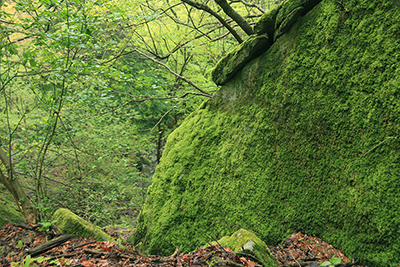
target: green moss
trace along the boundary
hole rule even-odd
[[[275,31],[274,36],[274,41],[284,34],[288,32],[290,28],[298,19],[300,17],[304,14],[304,7],[301,6],[296,8],[290,13],[289,13],[285,19],[281,24],[279,28]]]
[[[278,6],[262,16],[259,21],[255,24],[254,29],[254,30],[258,35],[267,34],[271,40],[273,39],[273,35],[275,30],[276,18],[277,15],[281,6]]]
[[[275,29],[277,29],[280,27],[282,23],[288,16],[292,11],[299,7],[303,7],[305,12],[306,13],[319,3],[322,0],[285,0],[280,6],[279,11],[276,16],[275,25]]]
[[[12,196],[6,190],[2,185],[0,188],[0,228],[4,225],[11,222],[14,223],[20,223],[24,222],[24,220],[20,213],[21,212],[18,212]]]
[[[218,242],[220,245],[229,247],[236,252],[249,253],[253,253],[263,264],[263,266],[270,267],[275,267],[280,266],[278,262],[275,259],[270,253],[269,249],[265,243],[261,240],[253,233],[244,229],[240,229],[229,237],[230,236],[226,236],[220,239]]]
[[[225,84],[231,78],[241,69],[249,62],[260,55],[264,52],[267,51],[271,44],[268,35],[252,35],[240,45],[227,54],[225,57],[220,60],[212,72],[212,78],[215,83],[219,85]]]
[[[69,209],[59,208],[54,214],[52,219],[57,221],[57,229],[61,232],[65,234],[72,234],[83,237],[87,238],[92,237],[96,240],[101,241],[109,241],[113,239],[98,227],[89,222],[86,221],[77,215],[68,210]]]
[[[396,1],[350,0],[343,2],[345,9],[334,1],[324,0],[299,20],[261,56],[249,63],[240,71],[211,99],[187,118],[182,125],[169,136],[164,154],[153,178],[146,204],[140,215],[133,242],[141,242],[148,253],[171,254],[174,248],[182,246],[188,252],[214,238],[218,239],[235,231],[237,226],[252,230],[267,244],[278,243],[297,230],[322,237],[349,256],[353,256],[364,265],[381,267],[400,265],[400,166],[399,143],[400,123],[400,8]]]

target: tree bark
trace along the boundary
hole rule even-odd
[[[36,223],[38,219],[38,214],[36,209],[33,204],[27,196],[18,178],[14,175],[12,166],[9,159],[7,155],[1,147],[0,150],[0,162],[5,165],[7,171],[7,175],[4,175],[0,169],[0,183],[4,184],[6,188],[13,196],[16,203],[22,207],[22,215],[27,223],[31,222]]]
[[[243,41],[242,39],[234,29],[217,13],[211,9],[211,8],[206,5],[202,3],[191,0],[182,0],[182,2],[189,4],[189,5],[194,7],[197,9],[205,11],[213,16],[218,19],[221,23],[221,24],[225,26],[228,30],[235,38],[239,43],[242,43]]]
[[[254,32],[252,28],[243,17],[234,10],[229,4],[226,0],[215,0],[216,3],[222,8],[224,12],[238,24],[246,33],[246,34],[250,35],[254,34]]]
[[[27,254],[33,256],[31,257],[35,257],[53,248],[57,247],[71,239],[75,237],[75,235],[71,234],[65,234],[51,240],[31,250],[27,251],[26,251],[22,254],[26,255]]]

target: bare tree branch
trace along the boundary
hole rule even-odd
[[[252,28],[243,17],[234,10],[231,5],[230,6],[226,0],[215,0],[216,3],[222,8],[224,12],[238,24],[246,33],[246,34],[250,35],[254,34],[254,32]]]
[[[263,8],[259,5],[254,2],[252,3],[250,3],[244,0],[233,0],[235,1],[231,1],[231,3],[238,3],[238,2],[242,3],[246,6],[250,7],[254,7],[258,9],[260,12],[265,13],[266,13],[265,9]]]
[[[126,103],[123,105],[125,105],[129,102],[143,102],[151,100],[163,100],[179,98],[183,98],[187,96],[187,95],[191,95],[200,96],[209,97],[209,94],[205,94],[196,92],[186,92],[183,94],[179,96],[160,97],[155,97],[147,95],[143,95],[137,96],[127,93],[113,90],[111,91],[113,92],[126,95],[127,95],[135,99],[130,100]],[[139,97],[143,99],[136,99],[137,98],[138,98]]]
[[[177,108],[177,106],[182,104],[188,100],[193,98],[194,96],[191,97],[179,103],[175,106],[173,107],[163,114],[163,115],[153,128],[151,130],[149,134],[149,136],[151,135],[153,131],[162,121],[167,114],[176,108]]]
[[[174,8],[182,4],[182,2],[180,2],[176,4],[171,6],[164,10],[162,10],[162,12],[158,15],[162,15],[167,12],[171,10],[173,13],[173,8]],[[129,28],[141,26],[141,25],[149,23],[151,21],[147,21],[147,20],[141,23],[128,25],[124,27],[126,28]],[[151,9],[152,10],[154,10],[150,8],[151,6],[151,5],[147,7]]]
[[[206,5],[192,0],[181,0],[184,2],[200,10],[201,10],[205,11],[213,16],[219,20],[221,24],[223,24],[235,38],[239,43],[242,43],[243,41],[241,37],[238,34],[221,16]]]
[[[167,66],[166,64],[162,62],[157,60],[150,56],[139,50],[132,44],[132,49],[141,55],[164,67],[172,74],[178,78],[184,81],[192,86],[202,93],[203,95],[211,98],[212,96],[212,94],[210,94],[207,92],[203,90],[193,82],[185,77],[180,75]]]

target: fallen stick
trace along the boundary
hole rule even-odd
[[[32,256],[33,257],[34,257],[43,253],[66,242],[67,241],[72,238],[76,236],[73,235],[67,234],[66,235],[62,235],[47,242],[31,250],[26,251],[22,254],[27,254]]]

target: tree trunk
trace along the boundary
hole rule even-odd
[[[22,209],[22,214],[24,218],[27,223],[31,222],[36,223],[38,220],[38,214],[36,209],[33,204],[27,196],[18,178],[14,174],[12,166],[10,161],[7,155],[1,147],[0,149],[0,162],[4,164],[7,171],[7,176],[0,170],[0,183],[4,184],[6,188],[13,196],[16,202]]]

